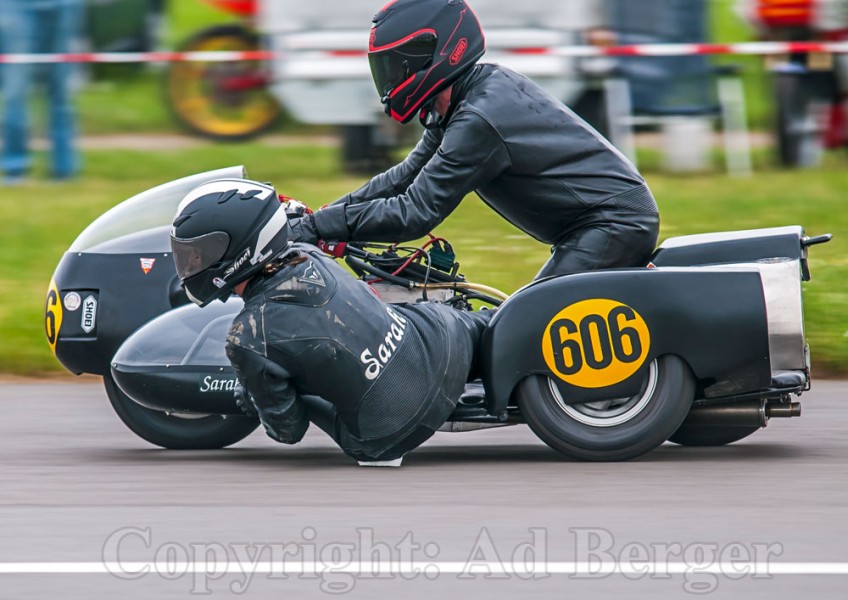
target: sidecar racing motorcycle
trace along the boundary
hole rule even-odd
[[[596,271],[536,280],[508,297],[492,288],[465,280],[448,241],[433,237],[422,248],[349,244],[345,259],[353,274],[374,287],[386,302],[439,301],[463,311],[491,304],[496,313],[483,339],[480,357],[482,380],[470,383],[444,430],[457,431],[526,423],[539,438],[563,454],[583,460],[622,460],[640,456],[668,440],[682,445],[719,446],[742,439],[766,426],[770,419],[800,416],[799,396],[810,387],[809,350],[804,337],[801,284],[809,278],[808,249],[832,236],[807,237],[800,225],[684,236],[664,240],[647,267]],[[201,309],[190,303],[180,287],[170,253],[169,228],[179,200],[196,185],[215,179],[247,177],[243,167],[232,167],[189,176],[148,190],[108,210],[81,233],[58,264],[47,293],[45,316],[46,336],[58,360],[71,372],[102,375],[109,400],[123,423],[151,444],[173,449],[222,448],[245,438],[259,422],[243,414],[233,398],[237,379],[224,353],[226,332],[242,304],[237,296]]]

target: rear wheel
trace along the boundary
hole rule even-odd
[[[674,443],[685,446],[698,446],[705,447],[726,445],[740,440],[758,431],[761,427],[716,427],[689,425],[685,423],[668,439]]]
[[[634,396],[580,404],[566,404],[553,380],[545,376],[531,376],[522,381],[518,388],[518,405],[528,424],[537,436],[554,449],[570,457],[591,461],[611,461],[631,459],[650,451],[663,443],[677,430],[689,412],[694,396],[694,379],[686,363],[678,357],[669,355],[655,360],[650,364],[639,392]]]
[[[110,375],[105,375],[104,380],[105,388],[111,404],[122,422],[138,436],[153,444],[164,448],[181,450],[196,449],[219,449],[233,444],[245,438],[258,427],[259,421],[250,417],[213,415],[193,416],[183,416],[165,413],[147,408],[138,404],[122,392]]]
[[[167,98],[172,111],[183,124],[196,133],[216,139],[243,139],[262,133],[272,126],[280,114],[280,106],[267,89],[267,67],[260,61],[215,62],[188,61],[172,63],[167,75]],[[212,28],[202,31],[185,43],[179,50],[186,52],[227,51],[254,51],[259,49],[259,38],[255,33],[239,26],[227,25]]]

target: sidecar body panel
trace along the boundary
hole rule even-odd
[[[803,227],[798,226],[778,227],[689,235],[670,238],[664,241],[656,250],[651,261],[655,266],[689,266],[709,264],[743,263],[771,257],[780,257],[795,260],[806,260],[806,250],[801,243],[804,233]]]
[[[243,306],[241,299],[232,296],[226,303],[215,302],[202,309],[193,304],[177,308],[152,320],[127,339],[118,350],[111,362],[111,373],[118,386],[131,398],[146,407],[171,413],[242,414],[233,399],[237,378],[225,353],[226,336],[233,319]]]
[[[652,360],[665,354],[677,354],[689,364],[705,396],[740,394],[769,387],[774,368],[804,370],[805,362],[797,259],[743,265],[598,271],[545,279],[523,288],[500,307],[483,339],[481,361],[489,408],[495,414],[503,413],[518,382],[530,374],[546,374],[557,384],[566,402],[586,402],[636,394],[643,374]],[[779,365],[772,364],[772,353],[778,356]]]

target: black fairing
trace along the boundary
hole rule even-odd
[[[551,320],[563,309],[586,299],[610,299],[629,306],[644,319],[650,334],[650,350],[640,369],[626,379],[612,386],[597,388],[577,387],[553,376],[566,403],[584,402],[628,396],[638,393],[643,373],[652,359],[665,354],[677,354],[688,363],[696,378],[710,383],[732,379],[739,393],[768,387],[771,378],[765,304],[759,273],[755,269],[720,272],[702,268],[688,269],[640,269],[600,271],[550,278],[530,284],[501,306],[484,335],[481,353],[481,362],[489,409],[496,415],[504,412],[516,383],[531,373],[552,375],[542,355],[542,339]]]
[[[226,303],[214,302],[202,310],[193,304],[175,309],[156,318],[137,331],[122,344],[112,360],[112,376],[122,391],[135,401],[146,407],[167,412],[242,415],[234,400],[235,374],[225,354],[226,336],[232,321],[243,305],[240,299],[232,297]]]
[[[179,284],[170,250],[169,231],[177,206],[187,193],[198,185],[215,179],[244,178],[247,174],[242,166],[236,166],[196,174],[151,188],[116,205],[96,219],[77,237],[56,268],[47,295],[45,307],[45,334],[59,361],[72,373],[109,374],[109,363],[116,350],[129,335],[148,320],[188,301]],[[92,315],[83,314],[89,299],[96,304]],[[79,302],[65,302],[71,292],[77,292]]]
[[[779,257],[793,259],[805,259],[805,253],[801,243],[803,229],[796,226],[757,230],[753,233],[758,234],[741,237],[725,236],[727,234],[714,234],[710,236],[690,236],[668,240],[656,250],[651,262],[657,266],[686,266],[714,264],[752,262],[762,259]],[[673,240],[687,240],[686,244],[673,245]],[[687,243],[691,238],[693,243]]]
[[[97,299],[96,328],[87,334],[80,325],[79,310],[71,312],[63,308],[63,318],[56,345],[56,356],[63,366],[75,374],[88,373],[103,375],[109,372],[109,361],[122,342],[141,325],[158,315],[188,301],[179,287],[172,259],[167,253],[121,254],[83,253],[69,252],[64,255],[54,275],[61,303],[69,292],[74,291],[85,297],[92,292]],[[156,260],[146,275],[140,263],[142,258]]]

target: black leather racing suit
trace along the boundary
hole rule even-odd
[[[482,200],[511,223],[538,240],[552,245],[553,255],[536,277],[609,267],[646,265],[657,242],[659,216],[652,194],[633,164],[579,117],[529,79],[503,67],[485,64],[476,66],[453,86],[450,109],[443,120],[443,129],[427,130],[407,159],[326,208],[293,223],[295,231],[303,241],[405,241],[421,237],[445,219],[469,192],[476,191]]]
[[[390,305],[381,301],[376,294],[313,246],[297,244],[301,262],[286,266],[273,275],[256,277],[244,291],[245,307],[234,320],[227,341],[227,354],[252,401],[269,436],[288,445],[302,440],[311,420],[329,434],[346,453],[359,460],[392,460],[426,441],[447,420],[462,393],[474,361],[481,334],[493,311],[464,312],[436,303]]]

